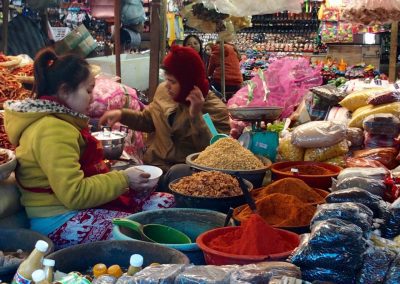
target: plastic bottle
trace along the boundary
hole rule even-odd
[[[141,270],[142,269],[143,261],[143,256],[138,254],[132,254],[130,258],[130,265],[127,272],[127,275],[131,276],[135,274]]]
[[[44,270],[40,269],[38,269],[33,272],[31,276],[34,283],[37,284],[50,284],[50,282],[46,280],[46,276]]]
[[[46,277],[46,279],[49,283],[53,282],[54,271],[55,261],[53,259],[49,259],[45,258],[44,260],[43,258],[43,264],[44,268],[43,269],[45,273]]]
[[[35,245],[35,249],[31,253],[20,265],[13,279],[12,284],[28,284],[32,283],[32,274],[34,271],[42,268],[42,260],[44,255],[48,248],[48,243],[40,239]]]

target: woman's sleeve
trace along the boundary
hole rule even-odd
[[[35,156],[54,193],[64,206],[73,210],[96,207],[113,200],[126,191],[128,186],[128,177],[121,171],[114,171],[85,178],[79,162],[80,156],[80,150],[79,141],[80,133],[73,126],[66,122],[62,123],[51,121],[41,130],[41,135],[32,141]]]

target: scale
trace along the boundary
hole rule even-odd
[[[275,161],[279,139],[279,134],[276,132],[268,131],[261,128],[262,121],[266,125],[279,118],[283,110],[283,107],[241,107],[237,108],[229,108],[230,117],[234,120],[238,120],[252,123],[251,131],[243,132],[241,136],[237,139],[242,145],[256,155],[267,157],[272,161]]]

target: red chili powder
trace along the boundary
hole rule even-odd
[[[266,255],[285,252],[292,250],[299,244],[293,243],[284,238],[285,236],[279,231],[268,224],[257,214],[253,214],[246,221],[242,222],[242,225],[235,230],[230,231],[211,240],[208,245],[211,248],[218,251],[238,255]]]

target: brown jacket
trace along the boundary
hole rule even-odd
[[[225,85],[230,86],[239,86],[243,81],[243,79],[240,68],[240,63],[238,55],[234,47],[230,44],[224,44],[225,66]],[[215,45],[212,51],[212,54],[209,60],[209,63],[207,71],[207,76],[211,76],[213,81],[220,83],[221,80],[220,47],[219,45]]]
[[[161,83],[157,89],[153,100],[146,109],[140,112],[127,109],[124,109],[121,121],[124,124],[135,130],[149,133],[148,138],[146,143],[147,149],[144,155],[144,163],[161,167],[164,171],[168,170],[172,165],[185,162],[186,157],[190,154],[204,150],[209,144],[211,138],[211,134],[203,120],[201,114],[194,119],[190,119],[188,106],[174,102],[167,92],[165,83]],[[219,133],[229,134],[230,130],[228,111],[225,104],[210,91],[205,99],[202,113],[209,113]],[[175,114],[173,119],[168,117]],[[169,120],[173,121],[171,126]]]

